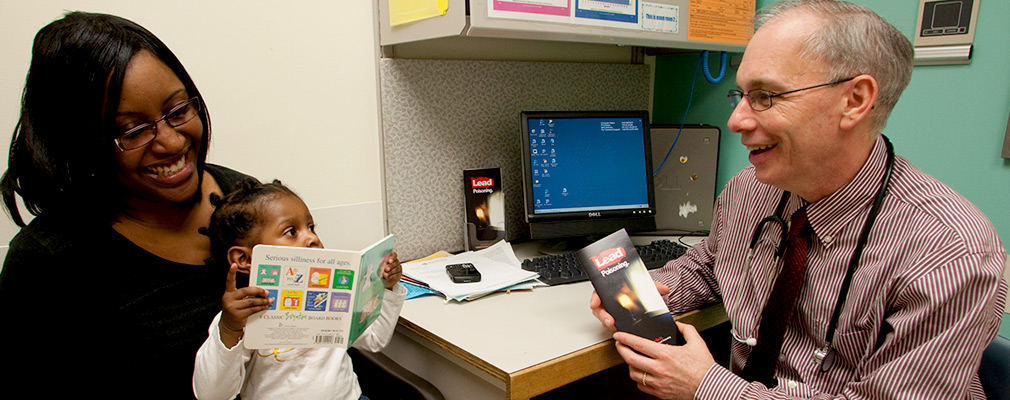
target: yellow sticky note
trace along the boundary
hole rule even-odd
[[[448,9],[448,0],[389,0],[389,10],[390,25],[394,26],[417,21],[429,18],[445,15]]]

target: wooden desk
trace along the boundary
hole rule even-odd
[[[550,287],[539,287],[532,291],[493,294],[473,301],[461,303],[445,303],[443,298],[432,296],[409,300],[404,305],[393,341],[382,353],[439,387],[447,399],[523,399],[535,396],[619,364],[623,363],[614,346],[611,333],[603,328],[589,310],[588,303],[593,289],[589,281]],[[727,321],[725,310],[721,304],[679,315],[676,320],[694,325],[701,331]]]

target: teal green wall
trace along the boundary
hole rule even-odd
[[[1001,238],[1010,241],[1010,161],[1002,159],[1000,155],[1010,113],[1010,46],[1005,41],[1010,35],[1010,25],[1003,20],[1010,12],[1010,1],[984,1],[980,9],[971,64],[965,65],[915,66],[911,82],[894,109],[884,132],[894,143],[896,151],[917,166],[953,188],[980,208],[994,224]],[[727,91],[735,88],[735,70],[729,70],[724,81],[717,85],[709,84],[699,72],[692,104],[687,119],[688,123],[705,123],[722,127],[722,135],[718,179],[720,188],[738,171],[748,165],[747,154],[737,134],[727,131],[726,122],[731,112],[725,97]],[[681,123],[690,90],[692,73],[699,57],[695,54],[657,56],[653,116],[653,123]],[[916,1],[852,0],[873,10],[911,38],[914,31],[917,14]],[[1010,337],[1010,321],[1005,321],[1000,334]],[[769,0],[757,0],[758,8],[774,2]],[[712,57],[711,66],[717,70],[717,57]]]
[[[991,220],[1002,238],[1010,238],[1010,162],[1000,156],[1010,110],[1010,46],[1005,41],[1010,35],[1010,25],[1001,19],[1010,13],[1010,1],[986,1],[981,8],[972,62],[968,65],[932,66],[915,66],[911,81],[894,110],[884,133],[894,142],[897,153],[909,159],[917,166],[952,187],[979,207]],[[704,123],[721,126],[723,134],[719,168],[719,188],[737,171],[748,165],[747,154],[736,134],[728,131],[725,124],[731,112],[725,94],[735,87],[735,70],[730,68],[725,79],[718,85],[709,84],[699,72],[692,104],[687,119],[688,123]],[[653,116],[653,122],[674,124],[682,121],[698,54],[657,56]],[[856,0],[855,2],[869,7],[910,36],[915,26],[916,10],[910,2]],[[718,70],[717,57],[712,57],[711,68]],[[767,1],[758,1],[759,6],[771,3]]]

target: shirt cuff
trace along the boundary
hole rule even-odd
[[[740,398],[748,385],[748,382],[718,364],[713,364],[704,377],[695,395],[695,399],[702,400],[714,400],[733,399]]]
[[[408,292],[407,289],[398,282],[397,282],[392,289],[385,289],[395,296],[400,300],[404,300]]]
[[[209,334],[210,341],[213,342],[213,346],[217,349],[218,352],[229,353],[243,349],[244,332],[234,347],[229,348],[222,342],[219,323],[221,316],[220,311],[212,322]]]

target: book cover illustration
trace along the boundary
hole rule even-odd
[[[270,309],[250,316],[245,329],[244,344],[248,349],[324,347],[349,347],[379,315],[385,286],[381,274],[381,267],[393,250],[394,236],[390,235],[363,250],[355,251],[260,245],[253,247],[250,285],[266,289],[274,301]]]
[[[463,171],[464,189],[464,239],[467,250],[477,250],[486,248],[499,241],[506,239],[506,233],[504,203],[504,194],[500,168],[491,168],[487,169],[471,169]]]
[[[680,344],[679,333],[672,315],[668,310],[653,281],[625,230],[622,229],[585,247],[577,252],[577,258],[590,279],[606,310],[614,318],[616,327],[619,331],[628,332],[659,343]]]

